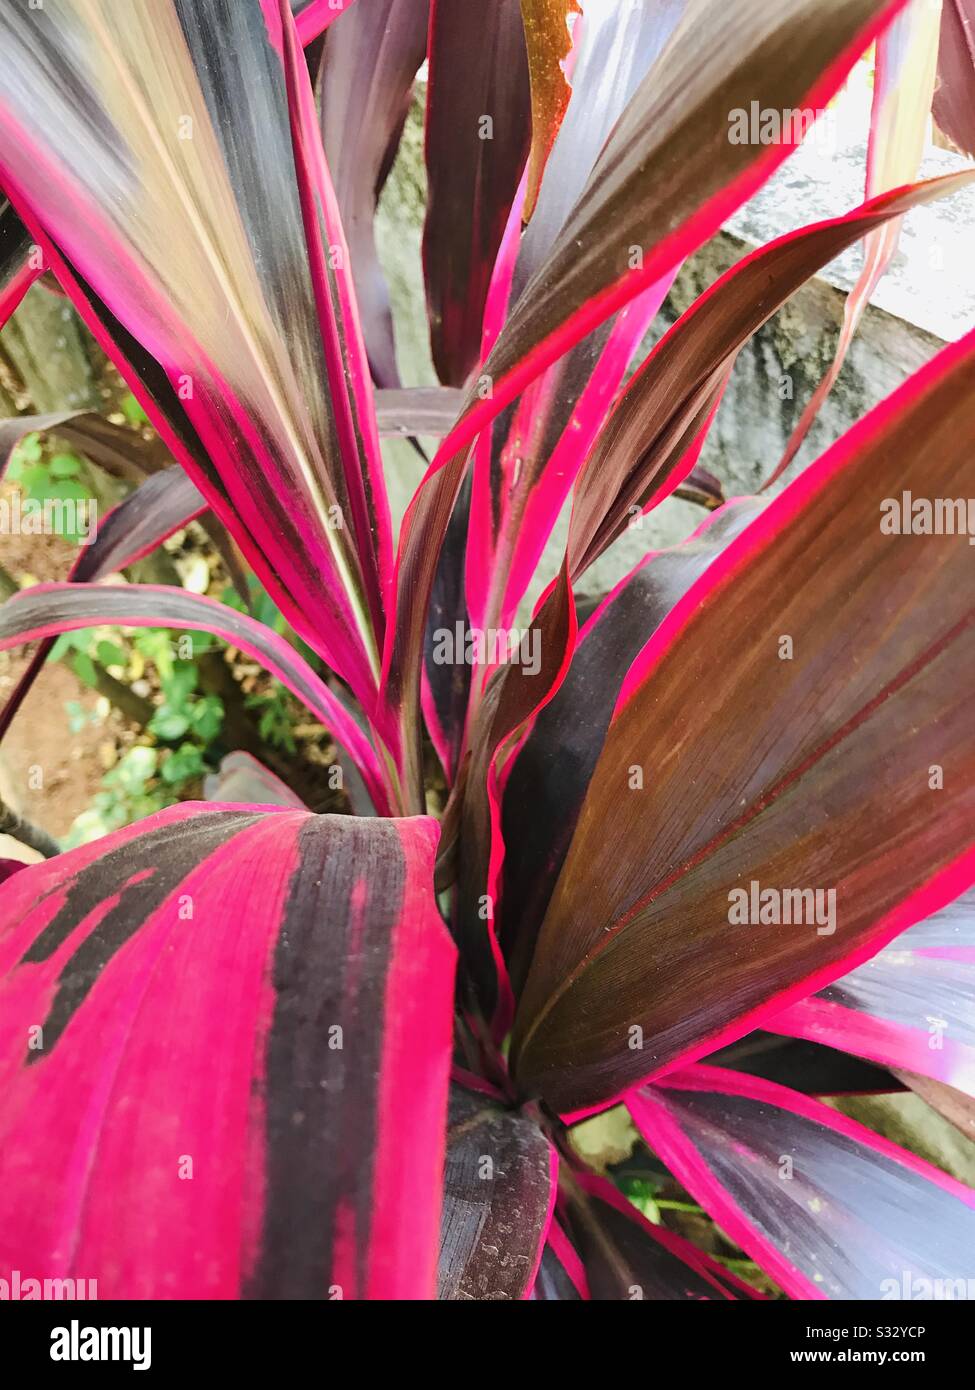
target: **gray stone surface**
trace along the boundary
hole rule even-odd
[[[904,219],[899,249],[864,316],[840,374],[793,465],[773,491],[777,491],[943,347],[975,325],[975,186],[914,212]],[[832,361],[849,289],[856,283],[862,259],[858,245],[828,265],[793,297],[742,349],[700,461],[721,479],[728,495],[755,492],[775,468],[810,396]],[[700,293],[754,248],[809,223],[839,215],[863,201],[866,145],[854,142],[831,151],[816,143],[802,147],[753,198],[683,267],[651,333],[640,347],[639,359]],[[649,518],[642,531],[626,534],[593,568],[585,581],[594,593],[615,583],[648,549],[679,542],[700,519],[699,510],[671,500]],[[921,177],[934,177],[971,165],[963,157],[930,147],[921,169]],[[547,565],[559,563],[548,553]]]
[[[13,316],[4,326],[0,343],[0,384],[5,380],[19,381],[25,389],[23,399],[17,391],[3,400],[4,409],[12,413],[29,407],[39,413],[72,408],[98,407],[98,396],[94,360],[99,353],[68,301],[39,284],[33,286]]]
[[[913,212],[905,219],[899,252],[866,313],[838,381],[782,485],[951,340],[975,325],[975,259],[971,229],[975,224],[975,187]],[[857,278],[862,252],[855,246],[813,279],[745,346],[700,460],[721,478],[729,495],[755,491],[775,467],[808,398],[832,359],[847,293]],[[854,105],[830,129],[830,138],[809,141],[787,161],[768,184],[682,268],[669,298],[635,360],[642,360],[654,342],[709,285],[753,248],[796,228],[846,211],[864,200],[866,98],[860,92]],[[424,190],[420,110],[415,107],[401,154],[382,199],[378,244],[392,289],[401,374],[405,384],[427,384],[434,380],[426,336],[420,253]],[[681,541],[703,518],[700,508],[670,499],[638,528],[626,534],[592,567],[584,582],[588,592],[602,592],[625,574],[647,551]],[[422,464],[410,447],[396,440],[387,453],[394,512],[398,519],[422,473]],[[525,608],[557,570],[563,551],[567,519],[564,515],[547,549]],[[967,165],[960,156],[930,147],[920,173],[930,178]]]

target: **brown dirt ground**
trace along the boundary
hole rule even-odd
[[[64,664],[48,664],[35,683],[0,749],[0,794],[19,812],[57,837],[65,834],[78,814],[89,805],[103,774],[102,747],[114,739],[118,717],[113,711],[104,721],[87,723],[78,734],[71,734],[65,705],[74,700],[87,712],[95,712],[99,697],[80,682]],[[0,541],[0,564],[22,583],[27,576],[40,583],[64,578],[74,554],[73,547],[57,537],[4,535]],[[26,648],[0,653],[0,703],[6,699],[30,655]],[[32,768],[40,768],[42,785],[38,790],[30,787]]]

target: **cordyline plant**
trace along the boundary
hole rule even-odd
[[[739,1299],[757,1296],[720,1262],[644,1215],[577,1155],[572,1125],[623,1101],[657,1162],[793,1298],[926,1297],[975,1277],[975,1193],[813,1097],[910,1086],[965,1127],[975,1097],[975,604],[966,527],[899,523],[904,493],[944,521],[975,491],[975,334],[947,348],[774,497],[723,499],[696,463],[738,351],[792,293],[842,250],[864,240],[868,262],[848,312],[847,339],[909,209],[960,188],[970,173],[913,183],[934,77],[938,17],[928,0],[581,0],[334,0],[0,0],[0,183],[4,190],[4,309],[47,270],[124,375],[171,454],[107,518],[67,581],[21,590],[0,611],[2,644],[43,643],[2,717],[4,729],[55,635],[99,623],[215,632],[261,661],[333,733],[361,815],[315,815],[259,766],[234,782],[246,804],[186,804],[10,875],[0,894],[0,1270],[97,1280],[100,1297],[590,1298]],[[867,201],[846,215],[790,233],[740,261],[677,320],[623,388],[627,367],[683,260],[771,175],[801,137],[792,113],[821,111],[874,40],[878,59]],[[424,60],[429,194],[423,251],[433,353],[441,388],[401,385],[372,221]],[[329,679],[259,621],[202,596],[109,578],[205,511],[224,527]],[[574,596],[589,567],[633,522],[679,488],[713,506],[689,542],[647,557],[582,620]],[[393,544],[379,433],[443,438]],[[507,640],[551,529],[572,494],[565,558],[517,647]],[[4,450],[27,428],[56,428],[96,459],[133,441],[96,417],[67,415],[6,423]],[[779,117],[759,138],[728,138],[735,112]],[[441,820],[427,813],[433,747],[449,792]]]

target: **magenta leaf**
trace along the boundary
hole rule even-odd
[[[295,19],[296,32],[302,44],[307,46],[318,37],[353,4],[353,0],[290,0],[290,7]],[[266,8],[276,0],[261,0]]]
[[[454,955],[429,890],[437,829],[430,821],[383,821],[183,804],[106,839],[17,873],[0,893],[0,1063],[5,1101],[0,1119],[0,1265],[96,1281],[100,1298],[420,1298],[433,1296],[450,1049]]]

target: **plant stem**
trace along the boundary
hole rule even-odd
[[[94,677],[92,687],[97,693],[105,698],[129,720],[144,728],[153,716],[154,708],[150,701],[138,695],[127,685],[110,674],[107,669],[92,658]]]
[[[46,831],[20,816],[9,807],[0,798],[0,833],[8,835],[36,851],[46,858],[51,858],[61,853],[61,848],[57,841]]]

